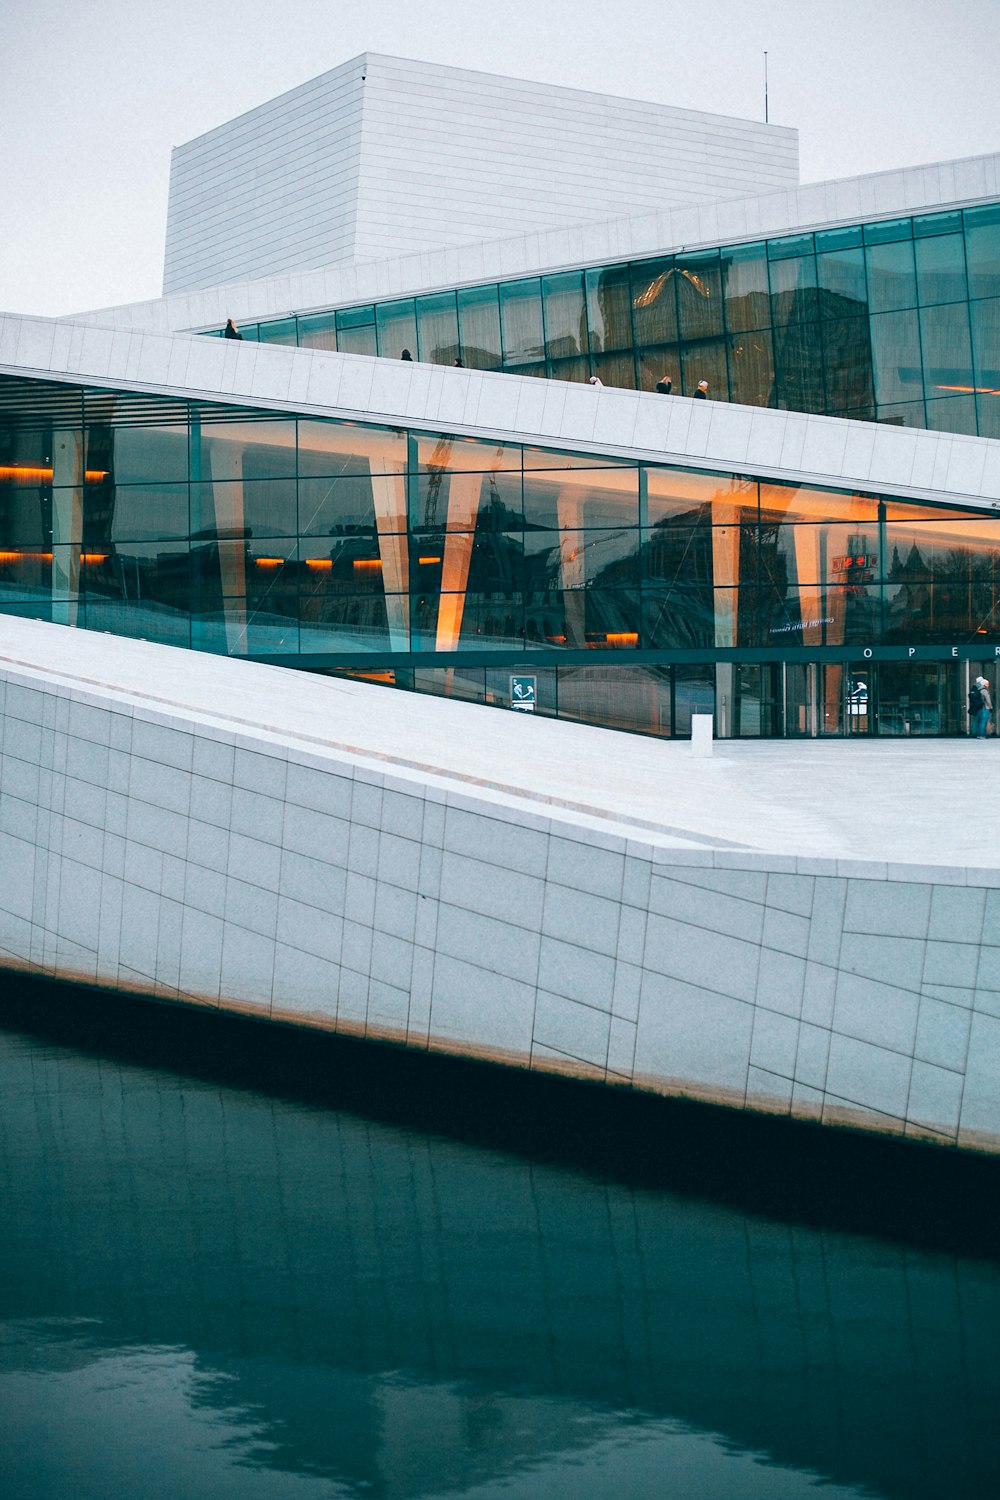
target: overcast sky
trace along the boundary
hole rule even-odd
[[[1000,150],[1000,0],[415,0],[0,0],[0,309],[54,315],[160,295],[171,148],[367,49],[721,113],[763,118],[763,50],[769,51],[770,119],[800,129],[801,179],[811,181]]]

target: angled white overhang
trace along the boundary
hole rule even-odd
[[[424,364],[174,334],[158,334],[7,314],[0,316],[0,374],[151,393],[551,446],[561,449],[823,485],[1000,510],[1000,441],[759,408]]]
[[[970,158],[860,176],[675,209],[425,251],[382,260],[338,264],[175,294],[158,299],[74,315],[74,320],[162,332],[221,328],[230,316],[238,322],[267,319],[572,268],[610,264],[663,253],[715,247],[796,232],[964,206],[1000,197],[1000,152]]]

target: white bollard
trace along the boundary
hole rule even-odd
[[[713,752],[713,714],[692,714],[691,725],[692,730],[691,739],[691,748],[694,755],[702,757],[711,756]]]

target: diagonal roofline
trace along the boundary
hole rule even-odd
[[[133,332],[69,321],[0,313],[0,374],[215,402],[538,445],[641,462],[683,465],[718,472],[751,472],[758,477],[892,495],[1000,511],[1000,440],[609,388],[348,354],[204,338],[198,335]]]

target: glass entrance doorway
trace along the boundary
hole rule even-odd
[[[969,678],[981,671],[993,685],[999,675],[995,664],[974,662],[859,661],[840,664],[786,664],[784,671],[784,734],[797,737],[916,736],[954,735],[968,732],[967,695]]]

